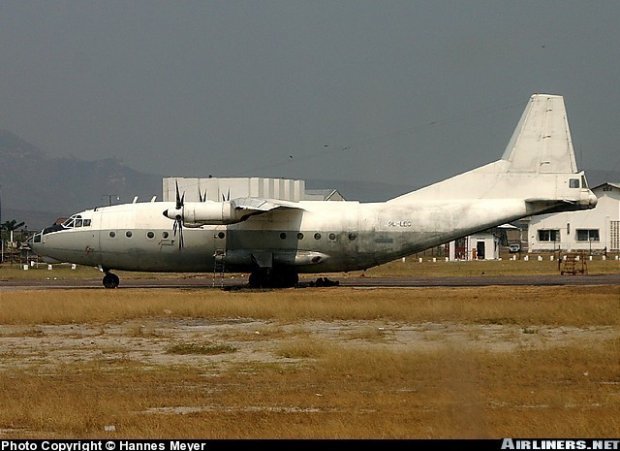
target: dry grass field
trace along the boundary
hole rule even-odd
[[[213,289],[0,291],[0,437],[84,438],[89,437],[157,438],[458,438],[518,436],[535,437],[612,437],[620,435],[620,286],[536,287],[495,287],[471,288],[356,289],[350,288],[291,289],[267,291],[225,291]]]

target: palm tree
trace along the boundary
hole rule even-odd
[[[12,219],[14,220],[6,221],[4,223],[0,224],[0,235],[1,237],[1,233],[4,229],[10,233],[10,241],[13,241],[13,232],[16,231],[25,225],[24,221],[18,223],[17,220]]]

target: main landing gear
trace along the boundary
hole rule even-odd
[[[249,279],[249,284],[250,288],[287,288],[294,287],[299,281],[298,273],[294,269],[286,268],[258,268],[251,273]]]
[[[120,281],[118,276],[108,271],[105,271],[105,275],[103,279],[103,284],[105,288],[116,288],[120,285],[119,284]]]

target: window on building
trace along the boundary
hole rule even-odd
[[[560,240],[560,235],[559,230],[555,229],[540,229],[542,230],[538,230],[538,241],[547,242],[556,242]]]
[[[599,235],[599,230],[597,229],[578,229],[576,230],[577,236],[577,241],[598,241],[600,240]]]

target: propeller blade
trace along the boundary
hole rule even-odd
[[[176,200],[175,206],[177,211],[176,216],[173,223],[173,235],[176,236],[178,230],[179,240],[178,238],[179,250],[184,246],[183,231],[183,214],[185,191],[181,196],[178,185],[178,181],[175,180],[175,202]],[[165,216],[168,216],[168,209],[164,213]]]
[[[227,195],[227,199],[225,200],[230,201],[230,189],[229,187]]]
[[[179,225],[179,250],[183,248],[184,247],[184,243],[183,230],[181,225]]]
[[[179,250],[184,247],[183,229],[182,222],[182,217],[178,217],[174,220],[173,225],[173,236],[177,237],[177,230],[179,235],[178,244]]]
[[[179,192],[178,181],[175,180],[176,192],[176,208],[177,210],[182,208],[183,206],[183,200],[181,197]]]

